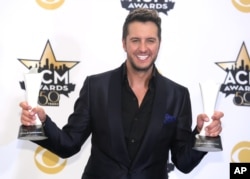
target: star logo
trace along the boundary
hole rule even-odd
[[[222,68],[223,70],[227,71],[235,69],[241,69],[249,71],[250,64],[250,60],[248,52],[244,42],[243,43],[240,50],[237,59],[236,57],[236,61],[222,62],[217,62],[216,64]]]
[[[236,60],[237,61],[219,62],[215,63],[225,71],[227,72],[226,78],[225,79],[224,84],[222,84],[220,91],[228,96],[228,95],[233,94],[235,95],[233,100],[235,105],[246,106],[250,106],[250,59],[245,43],[243,42]]]
[[[68,93],[72,92],[75,88],[75,84],[70,83],[69,80],[70,80],[69,75],[69,71],[79,63],[78,61],[62,61],[56,60],[56,58],[53,51],[50,43],[48,39],[43,52],[41,56],[40,60],[28,59],[18,59],[25,67],[29,69],[34,68],[38,68],[38,72],[42,73],[43,75],[41,90],[40,90],[38,103],[39,105],[48,106],[59,106],[60,94],[62,94],[68,97]],[[20,82],[21,88],[25,90],[25,86],[24,82]]]
[[[32,67],[39,67],[37,66],[49,68],[48,65],[51,65],[52,68],[59,69],[64,67],[70,69],[72,68],[80,62],[74,61],[57,61],[56,59],[53,51],[49,40],[48,40],[44,49],[42,56],[41,56],[40,60],[22,59],[17,59],[24,65],[29,69]]]

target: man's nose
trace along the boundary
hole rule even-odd
[[[139,50],[143,52],[146,51],[147,47],[146,43],[145,42],[141,42],[139,45]]]

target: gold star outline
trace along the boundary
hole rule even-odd
[[[58,69],[64,66],[64,67],[68,67],[66,68],[70,69],[72,68],[80,62],[78,61],[57,61],[56,59],[50,43],[49,40],[48,40],[45,46],[44,50],[40,59],[40,60],[22,59],[18,59],[19,61],[29,69],[32,67],[45,67],[47,65],[52,65],[56,68]]]
[[[244,41],[241,47],[238,55],[236,59],[236,61],[222,62],[217,62],[216,64],[224,70],[225,70],[225,71],[238,69],[249,70],[250,66],[250,58],[246,47]]]

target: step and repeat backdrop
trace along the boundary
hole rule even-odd
[[[156,64],[161,73],[175,81],[189,88],[191,96],[194,125],[196,121],[196,116],[203,111],[199,83],[210,79],[217,83],[221,83],[216,108],[224,112],[222,138],[223,151],[209,153],[193,171],[188,174],[184,174],[177,170],[169,160],[171,170],[169,174],[171,179],[229,178],[229,162],[250,162],[250,60],[249,56],[250,46],[250,0],[184,0],[107,0],[12,0],[6,1],[0,0],[0,6],[0,112],[0,179],[17,179],[22,178],[45,179],[80,178],[90,153],[90,139],[85,143],[79,153],[67,159],[63,159],[31,142],[17,139],[20,122],[20,111],[19,103],[25,99],[25,91],[23,87],[24,78],[23,74],[27,72],[30,66],[38,66],[43,69],[44,74],[40,97],[40,104],[61,128],[66,122],[69,115],[73,110],[73,106],[83,82],[87,75],[95,74],[115,68],[125,61],[126,57],[122,47],[122,26],[125,18],[130,10],[140,7],[157,9],[162,19],[162,42],[160,52]]]

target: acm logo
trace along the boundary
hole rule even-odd
[[[70,70],[80,62],[78,61],[60,61],[56,59],[56,58],[49,40],[48,40],[46,44],[42,54],[40,60],[29,59],[21,58],[18,59],[25,67],[29,69],[34,67],[38,68],[38,72],[42,74],[43,77],[38,99],[38,104],[42,106],[59,106],[60,100],[60,95],[64,95],[69,98],[69,93],[74,91],[75,87],[75,84],[71,83],[70,80]],[[24,81],[21,81],[20,84],[21,88],[25,90],[25,85]]]
[[[216,64],[220,67],[227,73],[224,82],[221,87],[220,91],[225,94],[226,94],[226,97],[230,95],[230,94],[234,95],[233,99],[233,103],[238,106],[245,106],[250,107],[250,59],[245,43],[243,42],[240,49],[239,53],[237,56],[235,61],[220,62],[216,62]]]
[[[168,15],[168,11],[172,10],[174,8],[175,4],[176,3],[171,0],[120,0],[122,8],[123,8],[129,11],[133,11],[135,9],[139,8],[154,9],[165,14],[166,15]]]

